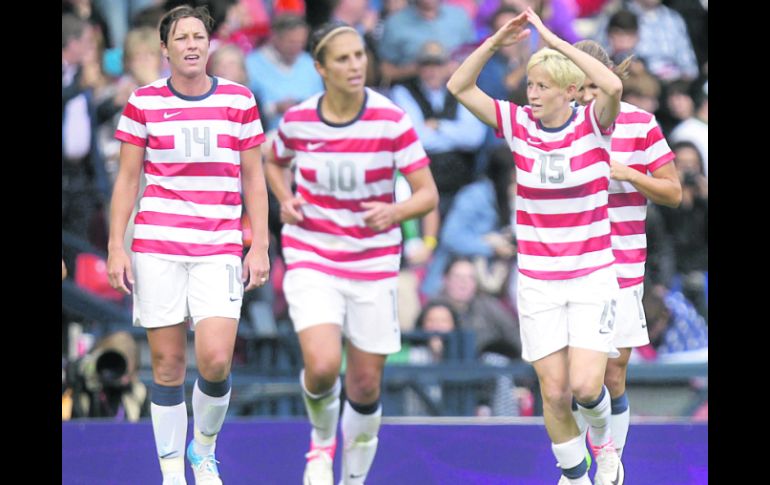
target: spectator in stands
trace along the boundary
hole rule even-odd
[[[645,59],[641,57],[637,51],[637,47],[639,42],[639,24],[636,14],[626,9],[621,9],[614,13],[610,16],[606,26],[607,46],[607,51],[612,61],[615,65],[619,65],[631,56],[635,56],[631,59],[630,73],[637,73],[642,70],[647,71]]]
[[[680,79],[693,80],[699,75],[699,70],[690,38],[685,24],[680,14],[661,3],[661,0],[630,0],[627,9],[636,15],[639,23],[639,41],[636,47],[636,54],[645,61],[650,72],[663,82],[669,82]],[[605,18],[598,24],[596,40],[608,49],[607,32],[607,19]]]
[[[694,102],[690,93],[692,84],[688,81],[675,81],[665,86],[663,98],[663,102],[660,112],[661,126],[669,137],[674,127],[692,116],[694,112]]]
[[[662,296],[670,287],[676,271],[676,260],[672,236],[666,227],[661,211],[661,207],[655,204],[648,204],[647,211],[646,231],[647,247],[647,254],[645,291],[656,291]]]
[[[698,313],[690,301],[685,297],[681,291],[669,290],[662,294],[654,291],[646,291],[643,300],[643,305],[650,337],[650,346],[639,349],[635,359],[651,360],[665,362],[708,362],[708,327],[703,316]]]
[[[241,49],[231,44],[227,44],[222,46],[210,55],[210,62],[209,71],[211,75],[218,76],[244,85],[248,85],[248,78],[245,65],[245,57]]]
[[[101,125],[99,131],[99,138],[105,159],[105,167],[110,177],[110,185],[113,185],[118,170],[120,143],[114,136],[122,111],[132,92],[138,87],[147,85],[161,77],[162,60],[158,34],[156,28],[144,27],[129,30],[125,38],[125,44],[123,48],[123,75],[111,84],[109,88],[104,90],[100,107],[104,121]]]
[[[152,357],[151,411],[157,451],[165,485],[184,484],[184,445],[187,427],[185,390],[187,318],[191,318],[195,336],[196,361],[199,373],[192,394],[194,437],[186,451],[197,482],[221,483],[215,457],[216,438],[224,422],[230,399],[230,370],[243,293],[265,283],[269,273],[266,192],[259,146],[264,140],[258,109],[249,88],[221,78],[206,75],[212,20],[205,8],[184,6],[170,10],[159,23],[161,48],[171,67],[171,74],[135,91],[129,99],[115,136],[122,141],[120,166],[112,197],[108,273],[111,286],[127,294],[134,290],[134,325],[145,327]],[[144,170],[148,188],[143,192],[135,222],[132,265],[123,247],[127,223],[137,197],[140,175]],[[241,187],[252,233],[252,245],[242,262]],[[212,122],[212,113],[222,118]]]
[[[607,212],[607,189],[611,175],[608,146],[620,108],[622,81],[605,65],[561,39],[548,30],[531,7],[505,25],[477,48],[454,73],[447,86],[457,99],[504,138],[513,153],[517,173],[516,227],[518,269],[518,306],[522,340],[522,356],[533,364],[539,378],[546,426],[553,451],[562,472],[562,483],[589,483],[584,444],[570,409],[573,394],[585,419],[589,422],[598,468],[595,480],[606,483],[623,479],[623,468],[610,436],[610,396],[603,383],[607,358],[619,355],[612,345],[613,331],[610,311],[618,292]],[[532,24],[547,47],[535,53],[528,63],[528,107],[490,98],[475,85],[482,67],[500,47],[528,39],[530,31],[526,24]],[[587,76],[600,90],[595,100],[585,107],[571,105]]]
[[[265,120],[266,132],[276,128],[286,110],[300,101],[322,90],[323,84],[313,65],[313,58],[304,50],[307,43],[309,28],[303,17],[293,14],[282,14],[274,17],[271,24],[272,32],[266,44],[247,55],[246,64],[250,88],[262,103]]]
[[[466,257],[459,256],[452,259],[447,266],[442,289],[438,296],[450,304],[460,317],[460,327],[474,331],[476,338],[476,348],[479,355],[487,351],[495,352],[506,356],[513,360],[521,357],[521,342],[518,319],[501,304],[496,298],[478,291],[478,279],[473,262]]]
[[[681,286],[682,292],[695,306],[697,310],[704,318],[708,318],[708,303],[706,297],[708,270],[708,180],[703,173],[703,164],[701,154],[692,142],[679,142],[672,145],[672,149],[676,157],[675,162],[682,188],[682,203],[678,208],[660,207],[667,230],[672,237],[674,243],[677,278],[679,282],[671,283],[674,288]]]
[[[437,364],[446,360],[445,338],[456,331],[459,327],[459,317],[450,304],[441,300],[432,300],[427,302],[419,314],[414,324],[415,330],[431,333],[424,345],[416,344],[403,344],[408,347],[408,363],[418,365]],[[411,416],[430,415],[430,411],[425,401],[425,397],[434,403],[439,403],[442,398],[442,387],[437,383],[432,383],[422,381],[424,394],[420,396],[412,389],[405,389],[404,396],[404,414]]]
[[[414,3],[388,17],[385,22],[383,34],[379,47],[379,54],[382,61],[382,69],[383,83],[388,86],[392,83],[403,81],[417,75],[417,64],[416,59],[421,48],[425,43],[432,40],[437,41],[448,53],[464,44],[474,42],[475,38],[471,22],[464,10],[453,5],[447,5],[441,0],[415,0]]]
[[[504,268],[504,274],[497,277],[500,287],[488,293],[498,295],[512,266],[516,250],[512,229],[512,205],[515,195],[515,172],[511,166],[511,154],[507,147],[502,145],[492,152],[485,176],[461,189],[443,222],[438,246],[429,265],[422,287],[423,294],[434,296],[440,290],[441,280],[452,257],[463,256],[478,262],[481,268],[498,267]]]
[[[702,85],[698,84],[694,85],[693,99],[695,107],[695,112],[685,119],[672,130],[670,137],[673,143],[686,141],[690,142],[696,146],[702,159],[703,167],[703,174],[707,177],[708,173],[708,81]]]
[[[424,346],[411,346],[409,353],[409,362],[414,364],[437,363],[445,360],[445,352],[444,339],[441,334],[449,334],[460,328],[460,321],[459,316],[450,303],[439,299],[428,301],[422,309],[415,322],[415,330],[436,334],[431,335]]]
[[[342,421],[342,470],[345,484],[363,484],[376,454],[381,417],[380,386],[386,357],[401,348],[396,309],[396,280],[400,256],[400,222],[426,214],[437,205],[437,191],[428,166],[429,161],[407,115],[386,97],[364,86],[367,60],[362,39],[354,28],[338,21],[320,26],[313,34],[310,48],[326,89],[288,110],[281,122],[265,167],[270,185],[281,204],[283,249],[287,270],[283,285],[294,326],[297,332],[304,362],[300,380],[312,431],[304,478],[305,483],[334,483],[332,465],[336,447],[337,422]],[[406,201],[393,203],[395,169],[405,175],[413,194]],[[340,418],[340,371],[343,336],[346,340],[346,401]],[[294,194],[289,183],[290,162],[295,166],[297,190]]]
[[[109,185],[97,139],[98,121],[94,96],[94,90],[102,85],[103,78],[99,64],[94,64],[97,50],[94,26],[72,14],[64,14],[62,20],[62,229],[103,248],[106,235],[103,230],[94,235],[92,231],[105,226],[98,221],[104,201],[109,195]]]
[[[451,74],[448,54],[441,44],[435,41],[428,41],[421,49],[416,59],[418,78],[392,88],[391,97],[396,104],[407,112],[415,126],[415,130],[431,160],[431,170],[440,194],[439,211],[441,218],[445,216],[457,191],[472,181],[475,162],[475,153],[483,142],[486,131],[485,126],[453,97],[446,88],[446,82]]]
[[[533,51],[529,43],[524,42],[501,47],[483,68],[479,77],[478,86],[491,97],[497,99],[506,99],[519,104],[526,104],[526,64]],[[520,10],[510,6],[501,6],[491,17],[490,24],[494,33],[510,20],[520,13]]]

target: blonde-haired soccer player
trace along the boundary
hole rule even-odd
[[[504,137],[513,154],[517,174],[516,224],[519,270],[518,303],[524,358],[532,363],[540,381],[545,423],[562,475],[558,484],[590,484],[585,457],[585,445],[570,409],[573,394],[586,421],[590,424],[597,455],[596,485],[622,485],[625,474],[609,433],[610,397],[602,382],[608,355],[618,354],[612,345],[615,302],[618,291],[607,209],[610,174],[610,136],[620,108],[622,81],[601,63],[550,32],[530,7],[483,42],[461,65],[446,85],[458,100]],[[475,85],[480,71],[497,49],[529,38],[528,22],[534,26],[548,47],[535,53],[527,65],[527,107],[491,98]],[[601,90],[596,99],[585,107],[571,105],[587,74]]]

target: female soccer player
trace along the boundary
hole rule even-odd
[[[266,191],[259,148],[264,136],[254,96],[246,87],[206,73],[212,21],[206,9],[181,6],[167,12],[159,24],[162,53],[169,61],[171,75],[138,89],[130,96],[115,136],[122,141],[119,172],[112,197],[108,265],[111,286],[129,294],[126,278],[134,287],[134,324],[146,328],[152,357],[151,417],[164,485],[184,484],[184,453],[187,425],[184,385],[186,365],[186,318],[191,317],[195,335],[195,350],[199,375],[193,390],[194,437],[187,449],[197,484],[221,484],[215,458],[215,440],[223,424],[230,398],[230,370],[243,292],[265,283],[269,272]],[[131,263],[123,247],[126,226],[135,203],[142,169],[147,181],[135,221]],[[252,246],[241,263],[242,250],[240,185],[253,234]]]
[[[597,60],[554,35],[530,8],[504,25],[473,52],[454,73],[447,86],[457,99],[505,138],[513,154],[517,175],[516,224],[519,270],[518,300],[524,359],[532,362],[540,381],[546,427],[562,474],[559,484],[589,484],[584,444],[570,409],[573,393],[584,417],[590,425],[598,462],[596,485],[622,485],[625,473],[609,434],[610,400],[603,381],[608,354],[618,354],[612,346],[614,309],[618,286],[614,271],[607,203],[610,172],[609,137],[620,107],[622,84],[619,78]],[[547,47],[534,54],[527,65],[527,94],[529,107],[492,99],[475,85],[480,71],[497,49],[529,38],[527,23],[534,25]],[[595,101],[584,107],[573,108],[571,104],[584,80],[584,71],[601,89]]]
[[[288,110],[280,124],[266,171],[270,186],[281,203],[282,241],[287,270],[283,286],[305,363],[300,379],[312,430],[303,483],[334,485],[332,469],[340,404],[342,336],[346,338],[347,371],[345,377],[346,400],[341,419],[343,443],[342,484],[363,484],[376,453],[382,408],[379,401],[382,372],[387,355],[400,350],[400,331],[397,319],[396,282],[399,267],[401,234],[399,222],[426,214],[436,206],[438,195],[425,152],[406,113],[385,97],[364,86],[367,63],[364,45],[356,30],[340,21],[323,25],[312,34],[310,49],[326,89]],[[394,203],[394,174],[397,169],[405,176],[413,192],[410,199]],[[296,195],[291,192],[289,163],[293,160],[295,167]]]
[[[620,289],[617,305],[614,345],[620,353],[620,357],[608,359],[604,381],[611,398],[611,434],[618,454],[622,457],[629,426],[629,405],[625,390],[627,367],[632,348],[646,345],[650,342],[642,302],[646,254],[646,239],[645,224],[648,199],[657,204],[675,207],[682,201],[682,190],[677,171],[672,161],[675,157],[653,115],[633,105],[623,102],[612,137],[611,148],[611,181],[609,187],[609,214],[616,271]],[[585,40],[573,44],[576,48],[594,57],[622,78],[626,76],[631,57],[615,67],[606,51],[595,41]],[[581,104],[587,105],[599,95],[599,87],[587,76],[577,98]],[[581,431],[585,430],[587,424],[573,411]]]

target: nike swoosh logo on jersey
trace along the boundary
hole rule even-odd
[[[607,334],[611,332],[611,330],[607,329],[600,329],[599,332],[601,334]]]
[[[165,112],[163,115],[164,119],[168,119],[177,115],[181,114],[181,111],[173,113],[171,113]]]
[[[319,142],[315,143],[308,143],[307,146],[308,151],[312,151],[320,147],[326,143],[324,142]]]
[[[236,298],[230,297],[230,301],[232,302],[241,300],[241,298]]]
[[[528,137],[527,138],[527,142],[531,144],[541,144],[544,142],[541,140]]]

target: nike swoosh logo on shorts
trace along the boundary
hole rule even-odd
[[[601,334],[607,334],[611,332],[611,330],[605,329],[600,329],[599,332]]]
[[[177,115],[181,114],[181,111],[173,113],[164,112],[163,117],[165,118],[163,119],[168,119]]]
[[[349,476],[352,480],[353,479],[359,478],[365,476],[365,473],[361,473],[363,474],[357,474],[359,475],[354,474],[350,474]]]
[[[230,301],[232,302],[241,300],[241,298],[236,298],[230,297]]]

